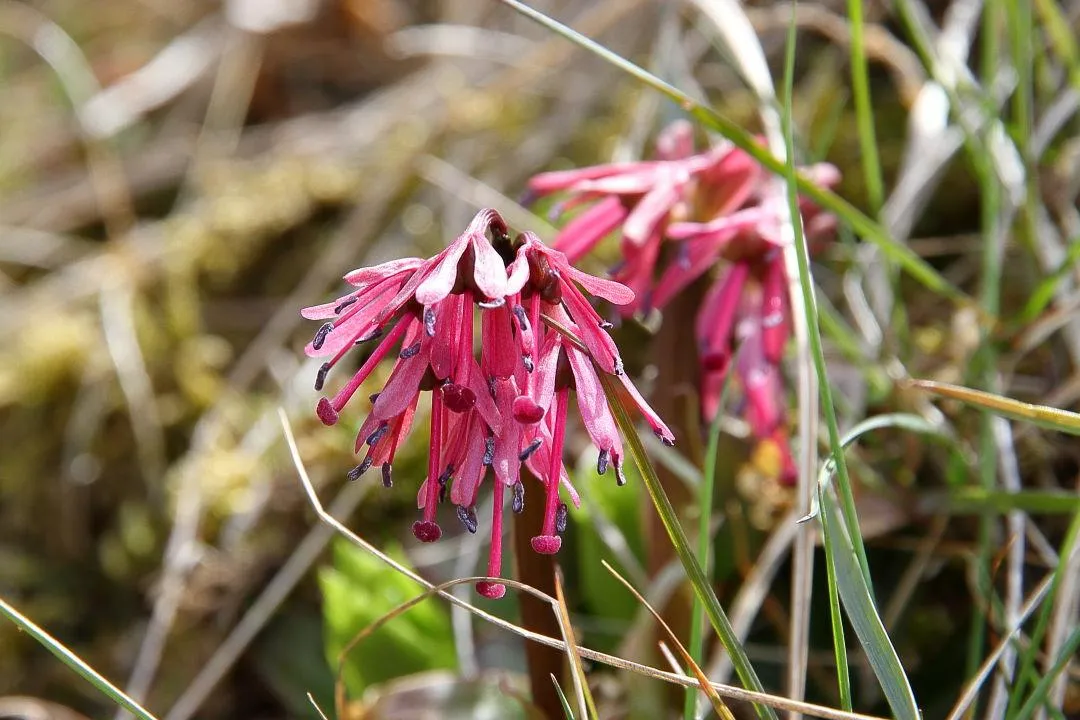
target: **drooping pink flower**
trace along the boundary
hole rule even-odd
[[[482,210],[452,244],[430,260],[404,259],[353,271],[344,278],[356,289],[331,303],[304,309],[303,317],[327,320],[305,349],[310,356],[330,356],[317,373],[316,390],[321,391],[329,373],[351,348],[377,342],[369,356],[334,396],[321,398],[315,412],[330,426],[379,364],[395,353],[394,365],[382,390],[370,396],[371,408],[357,435],[354,450],[364,458],[347,476],[356,480],[377,463],[386,486],[391,486],[393,457],[411,429],[421,393],[430,393],[428,467],[416,499],[422,515],[411,530],[423,543],[438,540],[443,533],[437,519],[439,506],[449,498],[462,525],[471,533],[478,530],[476,506],[482,484],[489,475],[493,478],[489,577],[501,574],[504,490],[510,488],[512,511],[521,512],[525,494],[520,468],[524,462],[545,488],[544,533],[533,540],[535,551],[552,554],[559,549],[568,514],[559,492],[579,503],[562,462],[570,390],[575,390],[585,428],[600,451],[599,472],[613,466],[622,485],[622,443],[596,373],[616,374],[655,432],[667,443],[674,442],[671,433],[626,377],[617,348],[587,295],[622,304],[632,302],[634,293],[619,283],[590,276],[575,269],[563,253],[548,248],[531,232],[511,238],[506,224],[494,210]],[[585,351],[571,345],[543,318],[552,318],[583,341]],[[495,599],[506,591],[500,583],[478,583],[478,592]],[[479,359],[474,352],[479,313]]]
[[[552,246],[576,262],[609,234],[620,230],[622,257],[611,276],[635,291],[636,299],[618,308],[625,315],[663,309],[678,293],[703,276],[715,273],[715,280],[705,297],[695,323],[702,377],[702,411],[707,418],[714,417],[736,345],[742,343],[757,348],[734,368],[742,389],[745,413],[757,438],[785,439],[782,448],[787,454],[781,360],[791,327],[787,297],[787,279],[782,257],[785,199],[776,195],[767,174],[749,154],[726,143],[694,155],[692,125],[679,120],[664,130],[656,142],[656,160],[605,165],[536,175],[528,185],[534,198],[558,192],[566,196],[555,205],[555,214],[585,207],[562,228]],[[833,234],[836,219],[802,198],[799,206],[809,242]],[[819,185],[828,187],[840,181],[836,167],[822,163],[801,170]]]

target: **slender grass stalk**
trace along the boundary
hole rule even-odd
[[[793,3],[792,15],[789,22],[785,52],[782,127],[786,148],[787,197],[799,270],[799,279],[812,355],[817,374],[821,404],[827,419],[833,460],[842,476],[841,483],[849,517],[848,522],[854,521],[854,528],[849,533],[856,542],[860,565],[869,580],[869,573],[858,524],[830,388],[825,371],[820,328],[810,272],[807,249],[798,202],[798,195],[793,181],[795,172],[794,137],[792,114],[794,71],[797,38]],[[837,668],[837,678],[842,710],[851,711],[853,707],[845,638],[839,598],[835,564],[831,553],[826,552],[826,563],[832,636]],[[828,520],[821,514],[822,530],[829,539]]]
[[[761,691],[763,687],[746,654],[704,571],[696,558],[675,511],[662,487],[656,472],[648,460],[644,446],[615,386],[615,379],[603,372],[598,372],[601,383],[615,419],[625,439],[627,447],[637,466],[657,512],[671,540],[674,549],[685,569],[690,582],[723,646],[729,654],[736,672],[746,688]],[[758,704],[754,704],[759,717],[778,720],[772,708]]]
[[[1050,587],[1045,600],[1036,619],[1036,623],[1029,640],[1021,655],[1005,717],[1014,717],[1029,683],[1033,682],[1036,676],[1035,665],[1048,628],[1062,575],[1066,570],[1080,536],[1080,511],[1074,515],[1061,547],[1058,564],[1054,569]]]
[[[1060,673],[1064,671],[1066,665],[1073,659],[1074,655],[1080,647],[1080,626],[1073,629],[1050,670],[1037,684],[1028,700],[1020,709],[1014,720],[1028,720],[1032,715],[1037,707],[1041,705],[1048,695],[1051,685]]]
[[[867,560],[858,521],[853,492],[844,454],[830,385],[825,362],[821,332],[809,261],[809,254],[798,209],[798,196],[795,171],[792,106],[795,48],[796,39],[794,21],[789,26],[785,65],[784,108],[782,115],[783,133],[785,137],[787,158],[784,175],[788,179],[787,190],[795,241],[800,286],[802,290],[812,357],[817,375],[822,410],[826,418],[832,459],[837,470],[837,486],[841,497],[844,520],[855,547],[859,563],[866,578],[867,586],[872,587]]]
[[[851,684],[846,642],[838,590],[837,573],[833,552],[825,552],[830,616],[834,653],[837,669],[837,681],[841,708],[846,711],[852,711],[853,707]],[[827,547],[831,547],[833,542],[832,534],[834,530],[830,528],[830,521],[825,512],[820,514],[823,538],[823,544]],[[819,493],[819,506],[825,500]]]
[[[879,214],[884,202],[884,195],[882,171],[877,148],[872,101],[870,96],[867,59],[865,51],[864,37],[863,0],[848,0],[848,25],[851,33],[850,58],[852,83],[859,137],[864,180],[870,207],[875,216]]]
[[[120,707],[126,710],[140,720],[157,720],[154,716],[121,690],[106,679],[70,650],[0,597],[0,612],[65,664]]]
[[[712,576],[711,549],[712,542],[711,526],[716,466],[721,424],[730,383],[730,374],[724,381],[717,412],[710,425],[701,483],[698,488],[698,508],[699,514],[698,537],[698,559],[710,580]],[[700,600],[696,595],[693,599],[689,641],[687,649],[694,662],[701,663],[703,656],[703,608]],[[691,688],[687,692],[684,707],[684,720],[693,720],[696,712],[697,691]],[[732,358],[732,366],[736,359]]]
[[[969,155],[978,178],[980,191],[980,221],[983,244],[980,302],[984,310],[996,314],[999,306],[1000,289],[1001,257],[999,252],[1001,207],[1002,194],[1000,185],[989,163],[972,138],[968,142]],[[979,440],[978,484],[983,491],[991,491],[996,483],[998,458],[993,427],[995,420],[990,414],[980,419]],[[990,577],[990,566],[993,549],[993,531],[996,520],[990,514],[979,518],[975,575],[977,588],[984,598],[994,595]],[[982,41],[983,61],[981,71],[984,81],[989,82],[997,69],[999,28],[995,11],[997,3],[992,3],[984,10]],[[988,392],[996,389],[997,352],[987,335],[983,332],[975,363],[980,383]],[[985,646],[987,617],[977,610],[973,614],[968,650],[968,674],[972,675],[981,661]],[[980,607],[979,603],[973,603],[974,608]]]
[[[517,0],[497,0],[505,5],[596,55],[640,81],[667,96],[698,122],[729,140],[756,160],[766,169],[778,176],[787,176],[786,164],[758,143],[752,134],[730,119],[605,47]],[[801,193],[818,205],[841,218],[865,239],[879,246],[887,257],[894,261],[928,289],[962,305],[970,305],[971,298],[945,278],[930,265],[905,245],[896,241],[885,228],[835,193],[816,184],[804,175],[796,172],[792,176],[792,181]]]

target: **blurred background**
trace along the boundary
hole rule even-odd
[[[439,543],[418,548],[409,531],[428,444],[422,431],[398,457],[392,491],[371,478],[346,483],[358,415],[327,429],[313,415],[315,365],[301,351],[314,329],[297,311],[337,296],[347,270],[397,257],[432,254],[462,229],[478,207],[496,206],[514,227],[554,236],[547,219],[516,204],[528,177],[539,171],[647,156],[657,129],[680,111],[624,74],[494,2],[475,0],[99,0],[0,1],[0,594],[163,719],[318,717],[306,694],[330,712],[339,653],[360,630],[417,592],[415,585],[319,525],[284,442],[278,407],[290,417],[300,454],[326,506],[361,536],[436,582],[482,572],[486,540],[453,530]],[[860,507],[881,609],[928,718],[942,716],[962,686],[978,582],[968,574],[977,520],[947,513],[939,492],[977,456],[976,414],[951,409],[971,453],[959,455],[894,432],[868,442],[855,454]],[[531,717],[523,641],[441,603],[427,601],[363,639],[341,676],[350,693],[349,718]],[[914,284],[897,281],[892,329],[873,322],[874,258],[846,233],[815,258],[829,333],[826,346],[845,427],[873,412],[930,409],[891,383],[893,362],[920,376],[962,382],[981,341],[972,319]],[[929,76],[889,2],[866,2],[867,48],[880,154],[896,203],[889,228],[954,282],[973,292],[979,269],[980,188],[956,141],[927,175],[910,171],[929,151],[913,113]],[[1056,256],[1031,235],[1007,248],[1003,306],[1022,321],[999,328],[1005,389],[1024,399],[1071,408],[1080,396],[1072,281],[1043,304],[1067,315],[1021,314],[1045,275],[1070,271],[1078,233],[1076,85],[1049,50],[1036,85],[1040,109],[1072,94],[1037,163],[1039,216],[1058,237]],[[662,552],[638,478],[621,489],[594,476],[595,456],[581,433],[569,444],[583,497],[561,556],[578,636],[588,646],[637,660],[655,656],[654,626],[635,600],[598,567],[606,558],[653,598],[680,592]],[[718,473],[715,582],[726,605],[750,585],[760,602],[741,611],[751,656],[767,688],[783,687],[794,498],[735,418],[726,424]],[[756,105],[692,5],[651,0],[538,0],[534,5],[758,130]],[[834,162],[845,175],[839,194],[866,208],[849,81],[845,1],[800,2],[794,116],[804,158]],[[117,709],[15,626],[0,622],[0,717],[110,717]],[[604,717],[665,717],[681,708],[661,683],[598,667],[588,669]],[[1054,433],[1023,432],[1014,442],[1024,486],[1076,491],[1078,448]],[[808,695],[817,702],[836,704],[826,599],[815,598]],[[789,4],[754,0],[746,11],[779,78]],[[657,362],[649,322],[624,324],[616,334],[629,366],[648,388]],[[1070,518],[1059,511],[1038,525],[1029,560],[1036,572],[1048,568]],[[691,418],[689,443],[655,458],[673,480],[702,465],[701,423]],[[855,665],[861,708],[888,713],[865,664]],[[916,3],[928,28],[950,23],[950,2]],[[517,622],[519,604],[512,594],[482,607]],[[1065,1],[1058,10],[1075,32],[1080,3]],[[586,269],[600,274],[615,255],[612,246]],[[1077,677],[1068,692],[1076,712]]]

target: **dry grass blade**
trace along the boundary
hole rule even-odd
[[[1080,435],[1080,414],[1048,406],[1022,402],[1000,395],[953,384],[921,379],[909,380],[910,385],[942,397],[953,399],[989,412],[1012,419],[1031,423],[1046,428],[1074,435]]]
[[[571,662],[571,669],[578,705],[583,718],[599,718],[594,700],[589,689],[566,603],[563,585],[563,574],[560,568],[556,565],[555,579],[556,601],[554,608],[567,644],[567,654]]]
[[[698,680],[701,690],[705,693],[718,716],[727,720],[734,720],[734,717],[714,688],[701,668],[694,660],[667,623],[663,619],[659,613],[651,606],[641,594],[606,561],[602,561],[603,566],[633,594],[636,599],[649,611],[669,636],[684,661]]]

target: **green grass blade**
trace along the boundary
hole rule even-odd
[[[0,598],[0,612],[54,655],[108,698],[140,720],[156,720],[155,717],[122,691],[106,679],[66,647],[4,600]]]
[[[835,579],[838,592],[849,620],[879,682],[895,717],[901,720],[919,720],[921,716],[915,697],[899,658],[880,618],[856,557],[855,548],[841,521],[840,509],[832,493],[823,493],[821,497],[823,521],[831,530],[826,539],[826,551],[835,563]]]
[[[851,31],[850,58],[853,90],[863,172],[869,204],[875,214],[879,213],[884,202],[884,192],[881,165],[877,150],[872,101],[870,96],[868,67],[863,36],[864,26],[862,8],[864,0],[848,0],[849,27]]]
[[[1072,631],[1050,670],[1036,685],[1031,695],[1019,711],[1015,720],[1028,720],[1034,713],[1036,709],[1044,703],[1051,686],[1058,675],[1064,671],[1065,667],[1074,656],[1080,648],[1080,627],[1076,627]]]
[[[700,103],[673,86],[594,41],[517,0],[498,0],[507,6],[603,59],[674,101],[690,116],[709,129],[723,136],[750,155],[772,173],[781,176],[786,174],[785,162],[776,157],[757,142],[752,134],[710,107]],[[798,191],[816,204],[841,218],[857,233],[880,248],[885,255],[928,289],[959,303],[970,304],[971,299],[908,247],[892,238],[885,228],[832,191],[819,187],[802,174],[796,173],[794,181]]]
[[[997,513],[1004,514],[1014,510],[1035,514],[1071,514],[1080,511],[1080,495],[1071,491],[1037,490],[1023,490],[1016,492],[983,488],[979,486],[968,486],[949,490],[946,495],[949,512],[954,514],[967,513]]]
[[[711,577],[711,535],[710,531],[716,467],[716,457],[718,450],[721,425],[732,375],[730,373],[724,380],[716,414],[710,425],[702,479],[698,489],[698,506],[699,514],[698,537],[698,559],[708,576]],[[693,600],[689,641],[687,649],[694,662],[701,663],[703,654],[703,621],[701,600],[696,595]],[[691,720],[695,717],[697,690],[693,688],[688,688],[684,708],[684,720]],[[737,361],[737,357],[732,359],[733,364]]]
[[[833,535],[836,531],[831,525],[827,516],[821,515],[823,545],[827,549],[825,554],[832,640],[837,668],[837,679],[841,708],[849,712],[853,710],[853,699],[845,633],[840,605],[836,564],[833,553],[828,551],[834,544]],[[814,505],[819,508],[822,490],[815,494]]]
[[[551,679],[563,709],[566,720],[575,720],[575,716],[571,707],[557,679],[553,673]]]
[[[602,372],[598,373],[608,402],[631,455],[637,465],[655,508],[668,534],[676,553],[684,567],[691,584],[722,644],[729,655],[736,672],[747,689],[763,692],[763,687],[716,596],[706,575],[697,559],[681,525],[674,508],[662,487],[659,479],[646,454],[643,444],[615,386],[616,379]],[[775,712],[769,706],[755,705],[759,717],[776,720]]]

